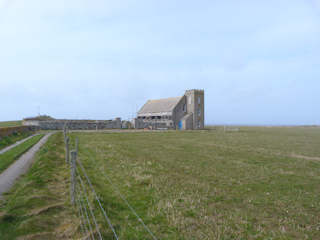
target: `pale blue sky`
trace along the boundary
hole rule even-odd
[[[34,0],[0,0],[0,120],[11,120],[36,115],[40,105],[41,113],[60,118],[108,119],[119,116],[126,119],[131,117],[148,99],[183,95],[185,90],[194,88],[206,90],[206,124],[320,124],[320,0],[240,0],[229,1],[199,0],[123,0],[119,1],[101,0],[56,0],[52,1]]]

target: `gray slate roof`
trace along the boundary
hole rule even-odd
[[[148,100],[144,106],[142,107],[138,113],[138,115],[147,115],[154,114],[167,113],[171,113],[174,109],[177,104],[178,104],[182,97],[173,97],[175,98],[170,98],[155,100]]]

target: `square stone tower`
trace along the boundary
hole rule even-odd
[[[198,90],[195,89],[191,90],[187,90],[185,94],[187,102],[187,112],[188,114],[192,113],[193,115],[193,129],[204,129],[204,90]]]

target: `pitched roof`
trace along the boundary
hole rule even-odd
[[[175,107],[179,102],[182,98],[183,97],[173,97],[175,98],[170,98],[155,100],[148,100],[144,106],[142,107],[138,113],[138,115],[146,115],[164,113],[169,113],[173,111]]]

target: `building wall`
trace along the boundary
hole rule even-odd
[[[133,125],[135,129],[147,129],[145,128],[154,129],[173,129],[173,125],[174,126],[172,123],[174,122],[171,120],[149,120],[139,119],[137,118],[133,120]]]
[[[39,124],[39,120],[23,120],[22,123],[23,126],[38,126]]]
[[[192,130],[193,128],[193,115],[192,113],[188,113],[187,115],[183,117],[181,121],[182,121],[182,130]]]
[[[189,129],[204,129],[204,90],[187,90],[185,94],[178,103],[175,107],[172,112],[168,113],[154,113],[150,114],[150,117],[142,116],[138,116],[138,118],[134,120],[134,127],[142,129],[143,128],[150,128],[155,129],[159,128],[178,129],[180,125],[182,129],[188,130]],[[167,115],[171,117],[171,119],[164,119],[163,117]],[[158,116],[161,119],[157,119]],[[181,122],[181,125],[179,123]]]
[[[114,120],[97,120],[99,121],[91,120],[56,120],[42,121],[38,121],[36,126],[40,129],[43,130],[62,130],[66,124],[69,130],[91,130],[112,129],[121,129],[122,127],[122,122],[120,118],[118,118]],[[28,124],[28,123],[25,125],[29,125],[32,123]],[[29,121],[24,121],[27,122]]]
[[[187,114],[186,103],[186,97],[184,96],[177,105],[174,109],[172,115],[172,117],[174,125],[173,129],[178,129],[179,127],[179,123],[183,117]],[[184,110],[184,106],[185,104],[185,108]]]
[[[193,129],[203,129],[204,127],[204,91],[202,90],[187,90],[185,94],[187,103],[187,112],[189,113],[193,113]]]

